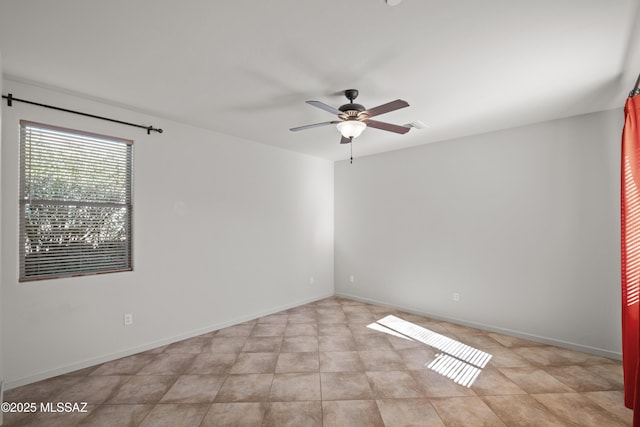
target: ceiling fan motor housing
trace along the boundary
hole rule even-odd
[[[366,110],[366,109],[363,105],[352,103],[341,105],[338,109],[349,116],[356,116],[360,113]]]

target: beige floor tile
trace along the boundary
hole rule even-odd
[[[304,311],[298,312],[289,312],[288,319],[288,324],[303,323],[316,323],[316,316],[315,311],[309,310],[305,312]]]
[[[286,327],[286,323],[274,323],[276,324],[268,323],[258,323],[254,328],[250,336],[257,337],[283,336]]]
[[[274,374],[243,374],[241,375],[229,375],[218,392],[215,401],[218,402],[267,402],[273,379]]]
[[[135,403],[139,404],[146,403],[157,403],[175,382],[178,376],[156,375],[148,376],[144,376],[133,376],[109,399],[108,403],[113,404],[120,404]]]
[[[318,324],[318,335],[343,335],[352,336],[351,331],[348,327],[346,323],[326,323],[322,324]]]
[[[361,312],[357,313],[345,313],[345,317],[348,324],[368,324],[376,321],[378,318],[370,313],[366,312]]]
[[[599,427],[603,426],[612,427],[624,426],[627,424],[622,420],[618,419],[588,398],[576,393],[554,393],[550,394],[535,394],[531,396],[541,403],[562,419],[580,426],[587,427]]]
[[[151,411],[140,425],[140,427],[173,427],[177,426],[186,427],[199,427],[210,406],[209,404],[157,404]]]
[[[350,335],[329,335],[325,336],[318,336],[319,346],[319,351],[352,351],[357,349],[353,337]]]
[[[481,349],[486,352],[491,353],[492,349],[497,348],[504,348],[498,341],[494,339],[489,335],[485,333],[475,333],[473,334],[465,334],[457,335],[460,342],[475,348]]]
[[[318,338],[314,336],[293,336],[289,337],[284,337],[281,348],[280,352],[317,352],[319,348]]]
[[[396,316],[404,320],[409,321],[430,331],[449,336],[454,334],[444,326],[448,323],[426,318],[415,315],[408,315],[404,314]]]
[[[232,374],[265,373],[274,373],[278,357],[278,353],[240,353],[237,358],[235,363],[231,368],[229,372]]]
[[[226,377],[213,375],[182,375],[177,380],[160,400],[161,403],[210,403],[214,401],[216,395],[224,381]]]
[[[322,427],[322,407],[320,401],[303,401],[299,402],[272,402],[268,405],[262,426],[265,427]]]
[[[317,326],[316,326],[315,322],[312,323],[288,324],[284,332],[284,336],[317,336],[318,334]]]
[[[481,398],[477,397],[452,397],[448,398],[439,398],[429,400],[447,427],[492,427],[505,426],[498,416],[487,406]]]
[[[380,332],[380,335],[358,335],[354,336],[354,341],[356,345],[356,350],[394,350],[384,333]]]
[[[496,415],[508,426],[529,427],[567,427],[567,422],[554,414],[539,402],[529,395],[511,395],[509,396],[486,396],[482,398]]]
[[[581,394],[600,406],[611,414],[627,423],[627,425],[631,425],[633,420],[633,410],[629,409],[624,406],[624,391],[600,391],[598,392],[588,392]]]
[[[200,427],[215,427],[226,426],[249,427],[260,427],[262,423],[267,406],[265,402],[255,403],[248,403],[240,402],[238,403],[213,403],[201,423]]]
[[[156,356],[153,360],[140,370],[138,371],[137,375],[177,375],[181,374],[190,366],[197,356],[196,354],[187,354],[181,353],[167,354],[163,353]]]
[[[545,371],[573,389],[575,391],[580,392],[597,391],[614,390],[618,388],[615,383],[613,384],[605,378],[594,373],[587,367],[572,365],[568,366],[562,366],[546,367]]]
[[[391,335],[387,335],[387,339],[391,345],[392,349],[396,350],[415,349],[419,349],[430,348],[422,342],[403,337],[398,337]]]
[[[367,375],[363,372],[324,372],[320,374],[322,395],[322,400],[368,400],[374,397]]]
[[[359,351],[360,358],[364,366],[366,371],[392,371],[405,370],[406,366],[401,358],[396,351],[390,350],[384,350],[380,351],[374,350],[366,350],[362,351]]]
[[[374,322],[372,321],[360,323],[347,323],[348,327],[354,336],[363,335],[377,335],[381,333],[367,326]]]
[[[298,401],[302,400],[306,401],[317,400],[321,400],[320,385],[320,377],[319,373],[283,373],[274,375],[269,397],[270,401]]]
[[[583,366],[590,372],[606,379],[615,389],[620,390],[624,389],[623,373],[623,369],[621,364],[613,364],[610,363],[602,365],[589,365]]]
[[[377,405],[384,423],[385,427],[400,427],[413,426],[436,427],[444,427],[445,425],[433,407],[428,399],[390,399],[386,400],[377,400]]]
[[[364,372],[364,366],[360,359],[359,353],[355,351],[319,352],[320,366],[320,372]]]
[[[319,359],[318,352],[299,352],[297,353],[279,353],[275,371],[277,373],[288,373],[311,372],[319,372]]]
[[[444,329],[450,333],[446,335],[452,334],[457,336],[460,335],[460,336],[476,334],[483,333],[481,330],[474,328],[462,325],[446,322],[441,322],[440,325],[444,327]]]
[[[418,383],[423,390],[425,397],[444,397],[467,396],[476,396],[475,392],[472,389],[455,383],[449,379],[429,369],[421,370],[408,371]]]
[[[343,302],[342,305],[342,309],[345,314],[362,313],[367,314],[371,314],[370,310],[369,309],[371,306],[364,304],[359,303],[361,304],[356,303],[352,304],[351,303]]]
[[[142,405],[126,404],[108,405],[101,405],[97,408],[88,416],[77,425],[79,426],[102,427],[125,426],[138,426],[144,419],[152,409],[154,405]]]
[[[316,321],[318,324],[325,323],[346,323],[346,317],[342,309],[338,308],[318,308],[317,313]]]
[[[280,351],[283,339],[281,335],[276,337],[249,337],[245,343],[242,352],[250,352],[263,353],[272,352],[276,353]]]
[[[322,402],[323,416],[323,427],[383,427],[384,425],[375,401],[373,400],[343,400],[341,401],[326,401]]]
[[[530,361],[534,364],[540,366],[550,366],[573,365],[594,364],[615,363],[609,359],[604,358],[572,350],[549,346],[544,346],[524,347],[514,348],[513,351],[523,358]]]
[[[211,341],[209,351],[213,353],[236,353],[240,352],[246,343],[247,337],[234,337],[214,336]]]
[[[190,366],[187,367],[184,372],[186,374],[196,374],[223,375],[228,373],[236,362],[238,354],[236,353],[200,353],[193,361]]]
[[[410,373],[410,371],[368,371],[366,372],[373,394],[376,399],[396,398],[413,398],[424,397],[424,390],[416,380]]]
[[[83,381],[86,378],[73,376],[59,376],[37,382],[20,387],[5,391],[4,396],[4,400],[8,402],[46,402],[56,400],[59,394],[64,391]]]
[[[302,306],[297,306],[285,311],[285,313],[289,315],[290,316],[293,314],[308,314],[314,316],[315,316],[315,311],[313,303],[309,303],[311,304],[300,305]]]
[[[534,365],[532,362],[520,356],[515,352],[511,349],[508,348],[492,347],[489,352],[492,356],[488,364],[489,366],[493,366],[498,368],[507,367],[533,367]]]
[[[83,381],[79,382],[60,392],[56,397],[56,401],[61,402],[85,402],[97,404],[105,402],[109,398],[134,376],[90,376],[84,378]],[[140,403],[138,402],[126,402],[129,403]]]
[[[516,384],[523,390],[528,393],[554,393],[569,392],[573,391],[570,387],[563,383],[555,377],[546,372],[541,368],[529,367],[523,368],[498,368],[499,371]]]
[[[471,387],[476,394],[481,395],[496,395],[519,394],[526,394],[526,392],[497,369],[490,367],[486,367],[481,372]]]
[[[408,370],[418,370],[427,369],[427,366],[436,358],[437,351],[423,344],[422,347],[397,350],[397,353],[401,358]]]

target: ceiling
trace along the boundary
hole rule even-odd
[[[400,135],[369,128],[353,142],[354,157],[622,106],[640,71],[639,0],[405,0],[393,8],[381,0],[244,0],[222,1],[200,0],[4,0],[0,2],[0,44],[5,78],[61,89],[122,106],[251,140],[332,160],[349,158],[349,146],[339,144],[340,135],[332,125],[293,133],[288,128],[333,119],[333,115],[304,103],[315,99],[336,107],[347,101],[340,92],[348,88],[360,89],[358,103],[370,108],[399,98],[408,101],[410,107],[375,118],[400,125],[421,120],[430,127]]]

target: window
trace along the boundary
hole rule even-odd
[[[132,183],[132,141],[87,133],[24,121],[20,121],[20,281],[132,270]]]

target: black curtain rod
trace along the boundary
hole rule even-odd
[[[96,115],[63,108],[49,105],[26,100],[13,97],[11,93],[7,95],[2,95],[2,99],[7,99],[7,105],[11,107],[13,101],[20,102],[42,107],[89,117],[108,121],[125,125],[139,128],[146,129],[148,136],[152,131],[157,132],[162,134],[163,130],[159,128],[155,128],[152,126],[146,126],[123,121],[118,120]]]

